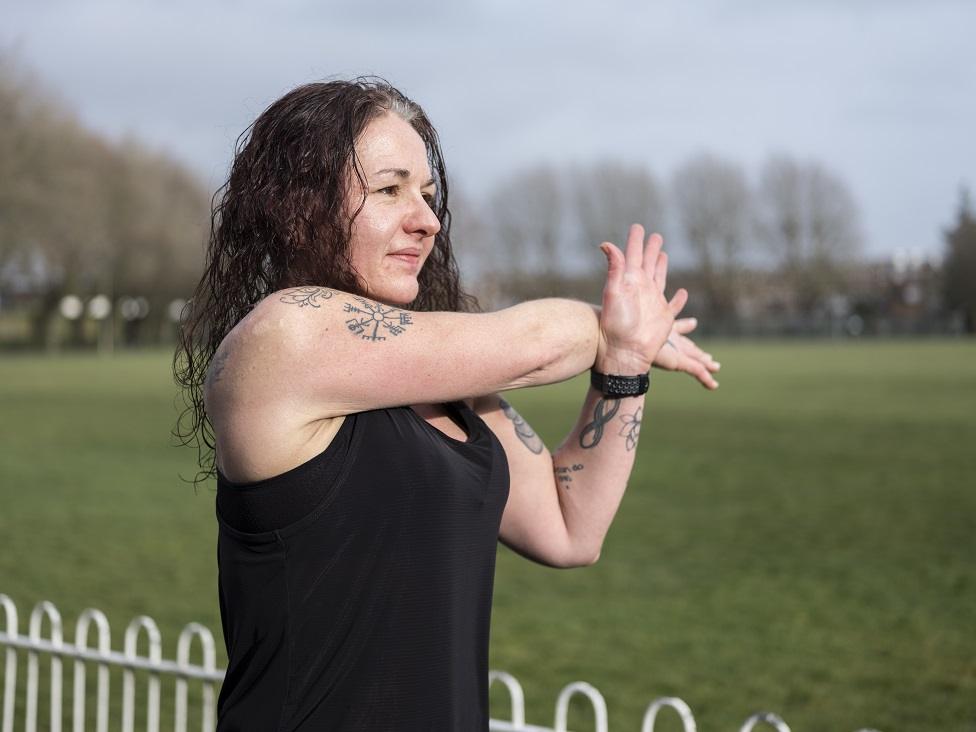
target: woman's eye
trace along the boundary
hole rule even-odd
[[[379,190],[379,192],[389,195],[396,195],[398,188],[397,186],[389,186]]]
[[[435,200],[434,196],[426,193],[423,197],[428,206],[433,208]]]

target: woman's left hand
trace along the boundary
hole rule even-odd
[[[706,388],[717,389],[719,384],[712,375],[720,369],[720,364],[712,358],[711,354],[705,352],[685,335],[695,329],[698,321],[694,318],[683,318],[675,320],[665,345],[660,349],[651,366],[670,371],[680,371],[688,373],[697,378]]]

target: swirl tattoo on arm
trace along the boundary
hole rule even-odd
[[[505,416],[512,421],[517,435],[521,441],[529,450],[535,454],[541,454],[545,446],[543,442],[529,425],[506,400],[499,398],[499,404]]]
[[[280,301],[287,304],[295,304],[301,307],[306,307],[310,306],[316,308],[320,307],[318,300],[326,300],[333,297],[334,291],[327,288],[310,286],[294,288],[280,297]]]

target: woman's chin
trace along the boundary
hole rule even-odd
[[[419,292],[419,286],[415,278],[410,282],[405,282],[384,288],[375,292],[370,293],[371,298],[388,305],[402,308],[407,306],[416,299]]]

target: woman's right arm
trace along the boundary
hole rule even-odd
[[[412,312],[339,291],[315,286],[280,291],[262,301],[238,326],[225,346],[226,380],[239,382],[233,392],[246,398],[296,403],[321,419],[380,408],[413,404],[446,402],[518,388],[553,383],[568,379],[589,368],[596,358],[599,338],[598,316],[591,305],[578,301],[554,298],[530,301],[490,313]]]

